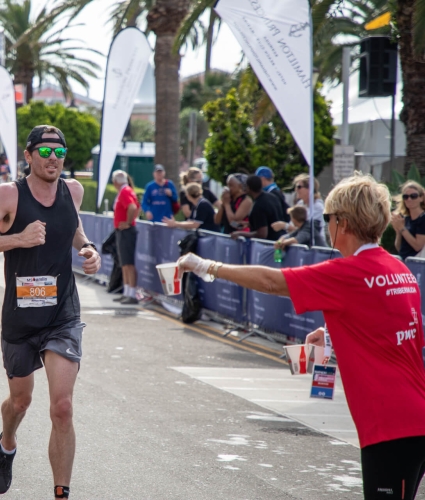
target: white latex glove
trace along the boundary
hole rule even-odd
[[[211,281],[211,277],[208,273],[209,267],[215,262],[211,260],[206,260],[201,258],[193,253],[189,253],[178,260],[179,272],[180,277],[185,272],[192,272],[194,273],[205,281]]]

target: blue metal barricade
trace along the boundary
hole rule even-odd
[[[312,330],[309,324],[309,319],[307,315],[297,315],[289,298],[285,297],[272,296],[267,294],[248,290],[247,306],[248,320],[254,325],[266,330],[281,333],[291,337],[305,338],[303,337]],[[286,250],[286,254],[282,263],[274,263],[274,250],[273,243],[266,242],[262,240],[251,240],[250,257],[250,265],[263,265],[276,268],[287,267],[297,267],[301,265],[309,264],[311,259],[311,254],[307,246],[301,245],[292,245]]]
[[[245,301],[244,297],[245,293],[243,288],[222,279],[218,279],[211,283],[207,283],[199,279],[199,291],[203,307],[208,310],[213,311],[226,318],[231,319],[238,323],[245,321]],[[232,240],[229,236],[205,231],[200,231],[200,237],[198,243],[198,255],[204,258],[213,260],[229,264],[244,264],[246,247],[245,242],[241,240]]]

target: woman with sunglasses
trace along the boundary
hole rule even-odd
[[[300,174],[294,178],[293,183],[295,190],[295,196],[296,204],[305,206],[309,210],[308,218],[310,219],[309,199],[310,193],[310,176],[307,174]],[[326,240],[324,219],[323,221],[324,204],[319,190],[320,186],[319,182],[315,177],[314,182],[314,195],[313,216],[315,227],[320,233],[322,240]],[[293,231],[297,228],[290,223],[280,221],[273,224],[272,228],[276,231],[283,230],[289,232]]]
[[[396,232],[395,246],[401,257],[404,261],[408,257],[416,256],[425,246],[425,190],[420,184],[414,181],[408,181],[401,186],[401,196],[396,198],[397,204],[397,210],[391,214],[391,223]]]
[[[420,292],[415,278],[404,263],[393,257],[378,244],[391,218],[391,198],[387,186],[378,183],[370,176],[359,174],[342,181],[330,192],[325,202],[325,219],[329,222],[328,229],[333,247],[338,249],[344,257],[314,265],[279,269],[262,266],[227,265],[188,254],[179,260],[180,271],[191,271],[201,277],[225,279],[244,287],[265,293],[290,297],[298,314],[322,310],[336,355],[348,405],[359,436],[365,500],[375,500],[386,497],[401,500],[413,500],[425,471],[425,371],[422,356],[424,344]],[[306,342],[324,346],[324,329],[320,328],[307,336]]]

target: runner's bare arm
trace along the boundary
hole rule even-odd
[[[101,263],[101,259],[99,254],[92,246],[82,248],[84,244],[89,242],[89,240],[85,234],[81,219],[79,218],[79,224],[73,239],[73,247],[79,251],[79,255],[85,257],[86,259],[82,266],[85,274],[95,274],[100,269]],[[76,210],[79,212],[82,202],[84,193],[84,189],[78,181],[71,179],[66,181],[72,196]]]
[[[44,223],[40,221],[35,221],[27,226],[24,231],[18,234],[8,235],[3,234],[0,238],[0,253],[17,248],[29,248],[44,244],[46,232]],[[12,226],[16,213],[18,201],[18,194],[16,186],[13,182],[0,185],[0,233],[6,233]]]

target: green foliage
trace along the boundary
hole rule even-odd
[[[31,14],[34,9],[33,0],[1,0],[0,5],[0,23],[4,28],[6,43],[6,67],[14,77],[14,82],[26,85],[29,100],[32,96],[32,78],[37,75],[41,83],[47,77],[53,78],[61,87],[65,97],[73,96],[70,80],[80,83],[87,91],[89,87],[88,77],[97,78],[96,71],[101,70],[100,66],[91,60],[85,58],[84,52],[90,52],[102,55],[98,51],[81,46],[79,40],[69,38],[66,31],[73,27],[72,21],[75,17],[91,0],[65,0],[47,3],[33,21]]]
[[[97,182],[93,180],[85,179],[78,179],[84,188],[84,195],[83,202],[81,207],[81,211],[94,212],[96,208],[97,186]],[[108,199],[109,210],[112,210],[113,203],[117,195],[117,191],[111,183],[106,186],[104,197],[101,204],[101,210],[103,210],[104,204],[104,200]],[[144,190],[136,187],[134,189],[139,199],[143,196]]]
[[[203,111],[210,128],[210,133],[205,145],[205,155],[209,164],[209,175],[216,180],[222,181],[227,174],[238,171],[247,172],[253,172],[258,166],[267,165],[274,171],[276,180],[279,186],[286,187],[297,174],[308,171],[308,167],[297,145],[282,119],[274,109],[271,120],[255,129],[253,120],[256,103],[253,96],[259,100],[263,98],[256,85],[250,90],[241,100],[239,92],[233,89],[223,98],[218,99],[205,105]],[[333,135],[335,131],[330,114],[329,105],[321,94],[316,89],[314,97],[315,125],[315,174],[318,175],[324,167],[332,161],[333,147]],[[242,89],[247,93],[247,86]]]
[[[205,156],[209,163],[208,172],[211,178],[222,182],[226,175],[233,172],[250,172],[253,168],[254,139],[255,133],[252,124],[252,106],[248,103],[242,103],[239,98],[236,89],[231,89],[225,97],[207,103],[203,108],[205,118],[209,125],[210,134],[205,144]]]
[[[208,125],[203,114],[195,109],[186,108],[181,111],[180,116],[180,149],[181,155],[185,158],[187,157],[188,151],[189,128],[190,124],[190,115],[194,110],[197,114],[197,146],[201,146],[203,148],[204,143],[208,135]]]
[[[155,126],[150,121],[141,119],[138,119],[131,121],[131,135],[130,137],[132,141],[141,142],[155,142]]]
[[[180,104],[181,110],[188,108],[199,110],[209,101],[214,100],[227,94],[232,87],[237,86],[239,76],[238,74],[234,75],[227,73],[218,71],[214,71],[206,75],[204,84],[197,80],[188,81],[183,88]]]
[[[403,175],[399,172],[395,170],[392,171],[392,182],[388,183],[387,185],[389,189],[392,194],[398,194],[400,191],[400,186],[404,184],[408,180],[414,181],[425,187],[425,176],[421,177],[419,170],[416,165],[413,164],[408,171],[407,175]]]
[[[47,124],[58,127],[64,134],[67,142],[68,152],[65,162],[65,169],[72,168],[76,170],[82,169],[91,156],[91,149],[98,144],[100,136],[100,125],[91,114],[77,111],[78,110],[68,108],[59,103],[49,106],[41,101],[32,101],[30,104],[17,109],[18,138],[18,143],[21,148],[25,149],[27,136],[35,125]]]

